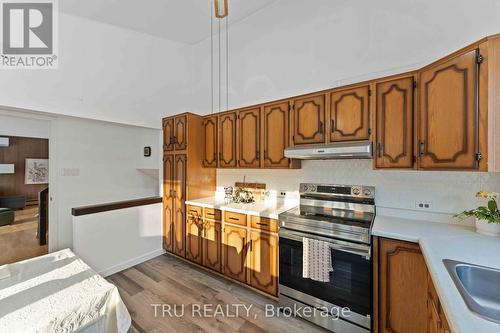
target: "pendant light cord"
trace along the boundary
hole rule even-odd
[[[213,82],[214,76],[213,60],[214,62],[213,47],[213,27],[214,5],[214,1],[212,0],[211,3],[210,24],[210,69],[211,75],[210,73],[211,101],[211,114],[213,114],[214,110],[214,86]]]

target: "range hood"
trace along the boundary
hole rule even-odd
[[[285,149],[285,156],[289,158],[306,160],[337,159],[372,159],[372,145],[370,141],[361,141],[359,142],[355,142],[335,143],[323,145],[310,145],[302,147],[293,147]]]

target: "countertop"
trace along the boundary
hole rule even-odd
[[[465,333],[476,332],[487,333],[500,332],[500,325],[484,319],[476,315],[469,310],[444,265],[442,259],[450,259],[500,269],[500,238],[481,235],[477,234],[473,228],[460,225],[404,219],[395,217],[376,216],[372,231],[372,235],[383,237],[419,243],[429,271],[435,286],[447,319],[453,333]]]
[[[244,214],[277,219],[279,214],[295,207],[299,204],[296,200],[291,199],[289,200],[277,198],[275,199],[266,199],[265,201],[261,201],[248,204],[240,203],[225,203],[224,199],[215,196],[211,197],[186,201],[186,205],[191,205],[217,209],[227,211]]]

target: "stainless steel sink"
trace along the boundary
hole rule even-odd
[[[443,262],[465,302],[470,310],[485,319],[493,322],[500,323],[500,269],[495,269],[447,259],[444,259]]]

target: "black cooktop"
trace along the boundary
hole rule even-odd
[[[312,206],[301,205],[282,214],[293,217],[312,220],[327,223],[331,223],[364,228],[370,229],[375,213],[353,211],[355,210],[348,210],[327,208]]]

